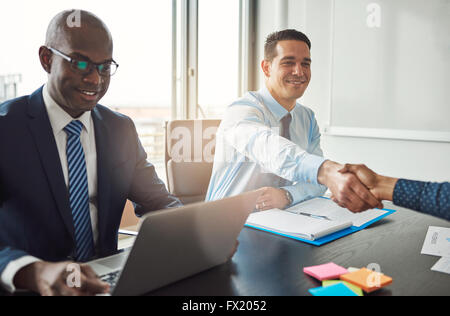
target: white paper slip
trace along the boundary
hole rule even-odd
[[[421,254],[431,255],[435,256],[444,257],[450,257],[450,228],[446,228],[440,227],[430,226],[427,233],[421,252]]]
[[[446,258],[444,257],[442,258],[436,262],[436,264],[430,269],[433,271],[441,272],[445,273],[450,274],[450,258]]]
[[[314,215],[324,216],[332,220],[349,221],[353,223],[353,226],[360,227],[365,224],[389,212],[388,211],[379,209],[372,209],[359,213],[353,213],[347,209],[341,207],[332,201],[328,199],[320,198],[315,198],[296,205],[286,210],[288,211],[295,212],[302,212]]]
[[[299,214],[295,214],[285,211],[277,209],[273,209],[271,210],[251,213],[247,220],[246,224],[252,226],[270,231],[288,235],[309,240],[316,240],[320,238],[352,226],[352,221],[334,220],[329,220],[321,218],[315,218],[310,216]]]

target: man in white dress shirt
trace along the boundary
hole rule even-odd
[[[337,171],[343,166],[324,158],[320,145],[320,133],[313,111],[297,102],[304,93],[311,79],[311,43],[305,34],[294,30],[285,30],[268,35],[265,46],[265,55],[261,65],[265,78],[265,84],[259,91],[246,93],[243,97],[230,105],[225,114],[217,133],[214,165],[206,200],[215,200],[253,190],[262,188],[264,192],[258,200],[256,208],[260,210],[275,208],[283,209],[289,206],[313,197],[323,195],[328,187],[338,201],[352,211],[357,212],[382,205],[352,173],[342,174]]]

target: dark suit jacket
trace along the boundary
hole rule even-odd
[[[73,258],[75,248],[74,229],[68,194],[54,137],[42,96],[42,87],[30,96],[25,96],[0,104],[0,275],[9,262],[27,254],[49,261],[69,260]],[[135,212],[139,215],[150,211],[182,205],[179,200],[169,194],[164,184],[158,177],[152,164],[146,161],[146,155],[137,135],[135,127],[130,118],[112,111],[98,104],[92,112],[97,147],[98,197],[98,235],[97,252],[100,258],[117,252],[117,237],[122,214],[127,198],[138,204]]]

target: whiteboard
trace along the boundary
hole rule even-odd
[[[450,0],[380,0],[376,1],[362,0],[334,0],[332,33],[332,59],[330,125],[325,131],[332,134],[371,137],[414,139],[450,142]]]

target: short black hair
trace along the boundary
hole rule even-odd
[[[277,55],[276,51],[276,47],[279,41],[290,40],[295,40],[305,42],[311,50],[311,42],[307,36],[303,33],[294,29],[288,29],[272,33],[267,37],[264,48],[264,60],[272,61]]]

